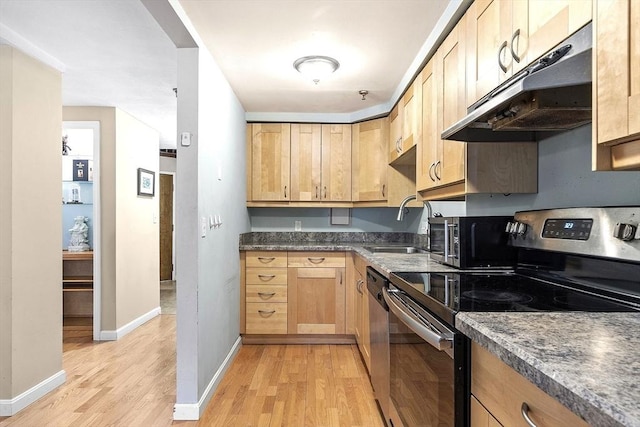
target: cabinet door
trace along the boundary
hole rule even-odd
[[[592,0],[530,0],[519,2],[513,2],[513,34],[520,33],[514,37],[510,41],[517,56],[522,59],[519,63],[514,63],[514,71],[517,71],[540,57],[590,21],[592,17]]]
[[[464,17],[467,26],[466,30],[467,58],[467,106],[472,104],[485,95],[502,82],[512,75],[512,59],[508,42],[511,38],[512,18],[512,1],[488,0],[476,0],[470,7]],[[526,4],[526,0],[519,0],[519,2]],[[505,70],[500,68],[501,63]]]
[[[345,334],[345,268],[289,268],[288,289],[288,334]]]
[[[513,426],[526,425],[522,415],[522,404],[526,402],[529,408],[529,415],[537,426],[565,426],[586,427],[587,423],[556,400],[476,343],[473,343],[471,353],[471,392],[484,407],[504,426]]]
[[[252,138],[251,151],[252,157],[251,176],[252,201],[286,201],[290,199],[290,124],[252,124]]]
[[[320,124],[291,124],[291,201],[320,201],[321,197],[322,151],[322,132]]]
[[[455,123],[466,115],[465,98],[465,40],[464,35],[465,25],[464,18],[454,28],[441,45],[436,54],[436,74],[441,85],[438,89],[438,111],[442,113],[439,120],[438,139],[442,130]],[[464,180],[465,143],[454,141],[442,141],[441,158],[434,168],[434,173],[440,185],[447,185]]]
[[[419,79],[416,78],[403,96],[401,102],[403,106],[402,113],[402,145],[401,143],[402,152],[406,152],[410,148],[416,145],[421,133],[421,107],[422,103],[421,94],[421,85]]]
[[[441,156],[440,151],[441,147],[438,120],[438,102],[437,89],[439,85],[436,81],[434,70],[435,58],[427,63],[418,78],[421,82],[422,106],[422,131],[421,142],[417,147],[417,156],[416,160],[417,176],[417,191],[427,190],[437,186],[438,182],[434,173],[435,164]]]
[[[352,144],[351,125],[346,125],[336,124],[334,125],[326,124],[322,126],[322,172],[321,201],[351,201],[352,181]]]
[[[470,401],[470,427],[500,427],[501,425],[478,401],[474,396],[471,396]]]
[[[594,64],[596,68],[594,84],[594,138],[598,141],[594,148],[594,169],[600,170],[623,169],[640,169],[640,24],[640,3],[629,0],[596,0],[594,13],[595,22],[595,59]],[[624,143],[610,147],[610,145],[620,142]]]
[[[352,131],[353,144],[352,149],[352,182],[353,186],[352,197],[354,202],[373,201],[383,201],[387,199],[387,171],[388,163],[387,146],[389,131],[389,124],[388,117],[354,124]]]
[[[402,152],[402,117],[404,106],[401,99],[392,110],[389,115],[389,144],[388,148],[389,152],[389,163],[398,158]]]

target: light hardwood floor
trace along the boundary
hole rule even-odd
[[[240,350],[199,422],[172,422],[172,416],[175,394],[175,315],[160,315],[117,342],[94,343],[81,334],[65,334],[63,365],[67,375],[66,384],[12,417],[0,419],[0,426],[42,427],[83,426],[197,426],[359,426],[376,427],[382,424],[367,375],[355,345],[271,345],[267,346],[245,345]]]

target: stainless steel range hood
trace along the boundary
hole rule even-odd
[[[441,139],[471,142],[504,142],[537,141],[553,134],[578,127],[592,121],[591,99],[592,77],[592,24],[589,23],[540,59],[505,82],[469,108],[466,117],[442,132]]]

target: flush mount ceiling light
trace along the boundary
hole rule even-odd
[[[338,61],[333,58],[326,56],[319,56],[315,55],[313,56],[307,56],[297,59],[293,64],[294,68],[303,75],[309,77],[316,85],[320,80],[320,79],[325,77],[336,71],[340,65]]]

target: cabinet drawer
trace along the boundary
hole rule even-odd
[[[287,334],[287,303],[246,303],[246,334]]]
[[[287,267],[287,253],[280,251],[248,251],[246,254],[246,267]]]
[[[504,426],[510,426],[527,425],[522,414],[522,406],[524,401],[529,408],[528,415],[537,426],[588,426],[588,424],[564,406],[479,345],[474,343],[472,347],[472,368],[471,389],[472,393],[485,408]]]
[[[288,267],[345,267],[345,252],[290,252],[288,259]]]
[[[287,268],[246,268],[246,285],[287,285]]]
[[[287,285],[247,285],[246,290],[246,303],[264,303],[266,302],[273,303],[287,302]]]

